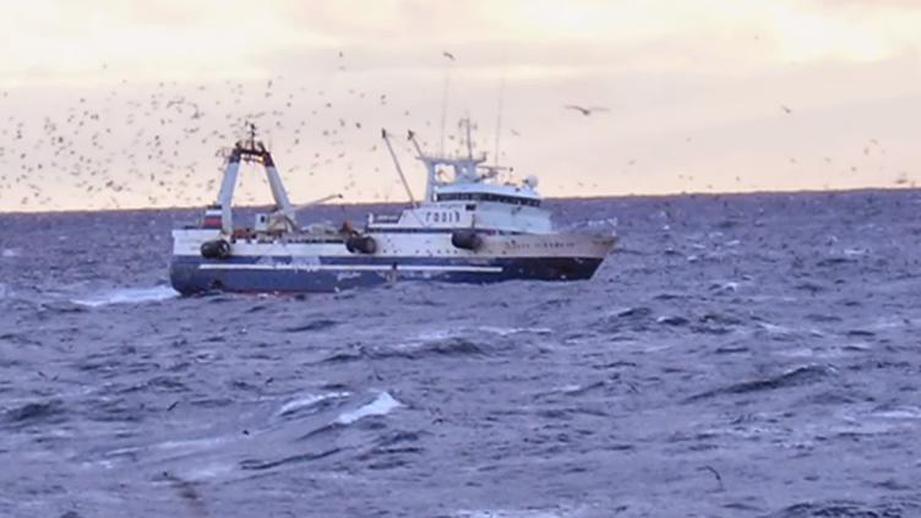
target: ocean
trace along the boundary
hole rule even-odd
[[[287,296],[215,294],[182,299],[169,287],[170,228],[197,217],[198,210],[0,215],[0,506],[0,517],[110,517],[397,516],[487,518],[612,517],[921,517],[921,341],[920,192],[904,190],[835,193],[716,195],[550,201],[558,222],[565,226],[615,224],[621,243],[591,281],[566,283],[514,282],[482,286],[408,282],[369,290]],[[304,220],[360,220],[365,207],[321,207],[306,211]]]

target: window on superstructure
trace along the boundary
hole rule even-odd
[[[520,197],[488,193],[445,193],[443,194],[438,194],[436,199],[439,201],[483,201],[501,203],[513,205],[520,205],[536,207],[540,207],[540,200]]]

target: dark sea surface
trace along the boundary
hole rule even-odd
[[[571,283],[516,282],[486,286],[406,283],[387,288],[294,297],[222,295],[178,299],[168,286],[169,229],[197,217],[197,210],[0,216],[0,517],[174,517],[345,516],[544,517],[921,517],[921,217],[921,193],[893,192],[644,198],[550,202],[561,224],[616,222],[621,244],[592,281]],[[307,219],[359,219],[360,208],[325,208],[306,213]]]

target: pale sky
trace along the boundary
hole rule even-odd
[[[440,147],[442,107],[447,111],[447,150],[455,149],[457,120],[467,114],[476,121],[476,147],[493,157],[499,127],[500,159],[518,178],[535,174],[545,197],[910,186],[921,177],[921,2],[906,0],[671,0],[621,1],[525,0],[306,2],[299,0],[162,0],[155,2],[116,0],[4,0],[0,35],[0,211],[154,207],[204,205],[214,200],[221,159],[215,154],[242,133],[242,120],[255,120],[272,149],[293,201],[302,202],[340,191],[348,201],[399,201],[406,197],[378,135],[382,126],[399,135],[413,128],[434,152]],[[262,177],[250,173],[242,180],[240,203],[264,203],[270,199]],[[417,196],[423,190],[423,171],[400,138],[398,151]],[[588,117],[563,107],[568,104],[606,107]]]

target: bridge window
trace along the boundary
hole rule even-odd
[[[484,201],[501,203],[515,205],[520,205],[537,207],[540,206],[540,200],[515,196],[511,196],[489,193],[445,193],[437,195],[437,201]]]

